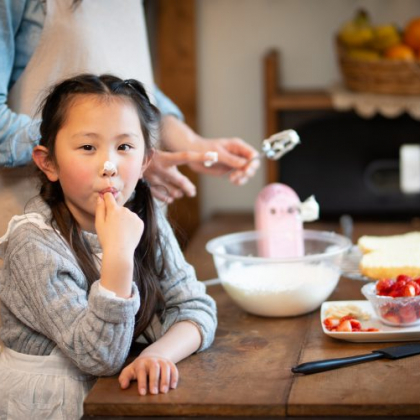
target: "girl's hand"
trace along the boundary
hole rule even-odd
[[[179,375],[176,365],[169,359],[156,355],[145,355],[140,354],[135,360],[123,369],[119,377],[119,382],[122,389],[128,388],[130,381],[138,379],[137,380],[138,391],[140,395],[147,395],[147,388],[151,394],[166,393],[171,389],[175,389],[177,387]]]
[[[95,225],[97,234],[104,253],[111,249],[113,253],[120,254],[127,254],[132,255],[140,240],[144,230],[144,225],[142,220],[134,213],[125,207],[118,205],[112,193],[106,193],[103,198],[99,197],[97,203],[95,219]]]

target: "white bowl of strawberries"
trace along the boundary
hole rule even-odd
[[[368,299],[375,311],[379,319],[386,325],[397,327],[409,327],[420,323],[420,278],[412,278],[406,275],[401,274],[395,279],[384,279],[380,280],[375,283],[369,283],[363,286],[361,290],[362,294]]]

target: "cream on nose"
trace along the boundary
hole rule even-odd
[[[109,161],[105,161],[104,166],[101,173],[103,177],[104,176],[111,176],[116,175],[117,171],[116,165],[113,162]]]

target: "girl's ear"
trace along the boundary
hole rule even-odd
[[[56,166],[50,158],[47,147],[41,146],[36,146],[33,151],[32,156],[35,163],[38,167],[47,177],[51,182],[56,182],[58,179],[58,172]]]

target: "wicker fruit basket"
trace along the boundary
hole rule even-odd
[[[338,60],[344,83],[347,88],[354,91],[361,92],[384,94],[409,95],[420,95],[420,60],[410,61],[383,59],[371,60],[360,59],[349,56],[344,46],[336,38],[336,47]]]

